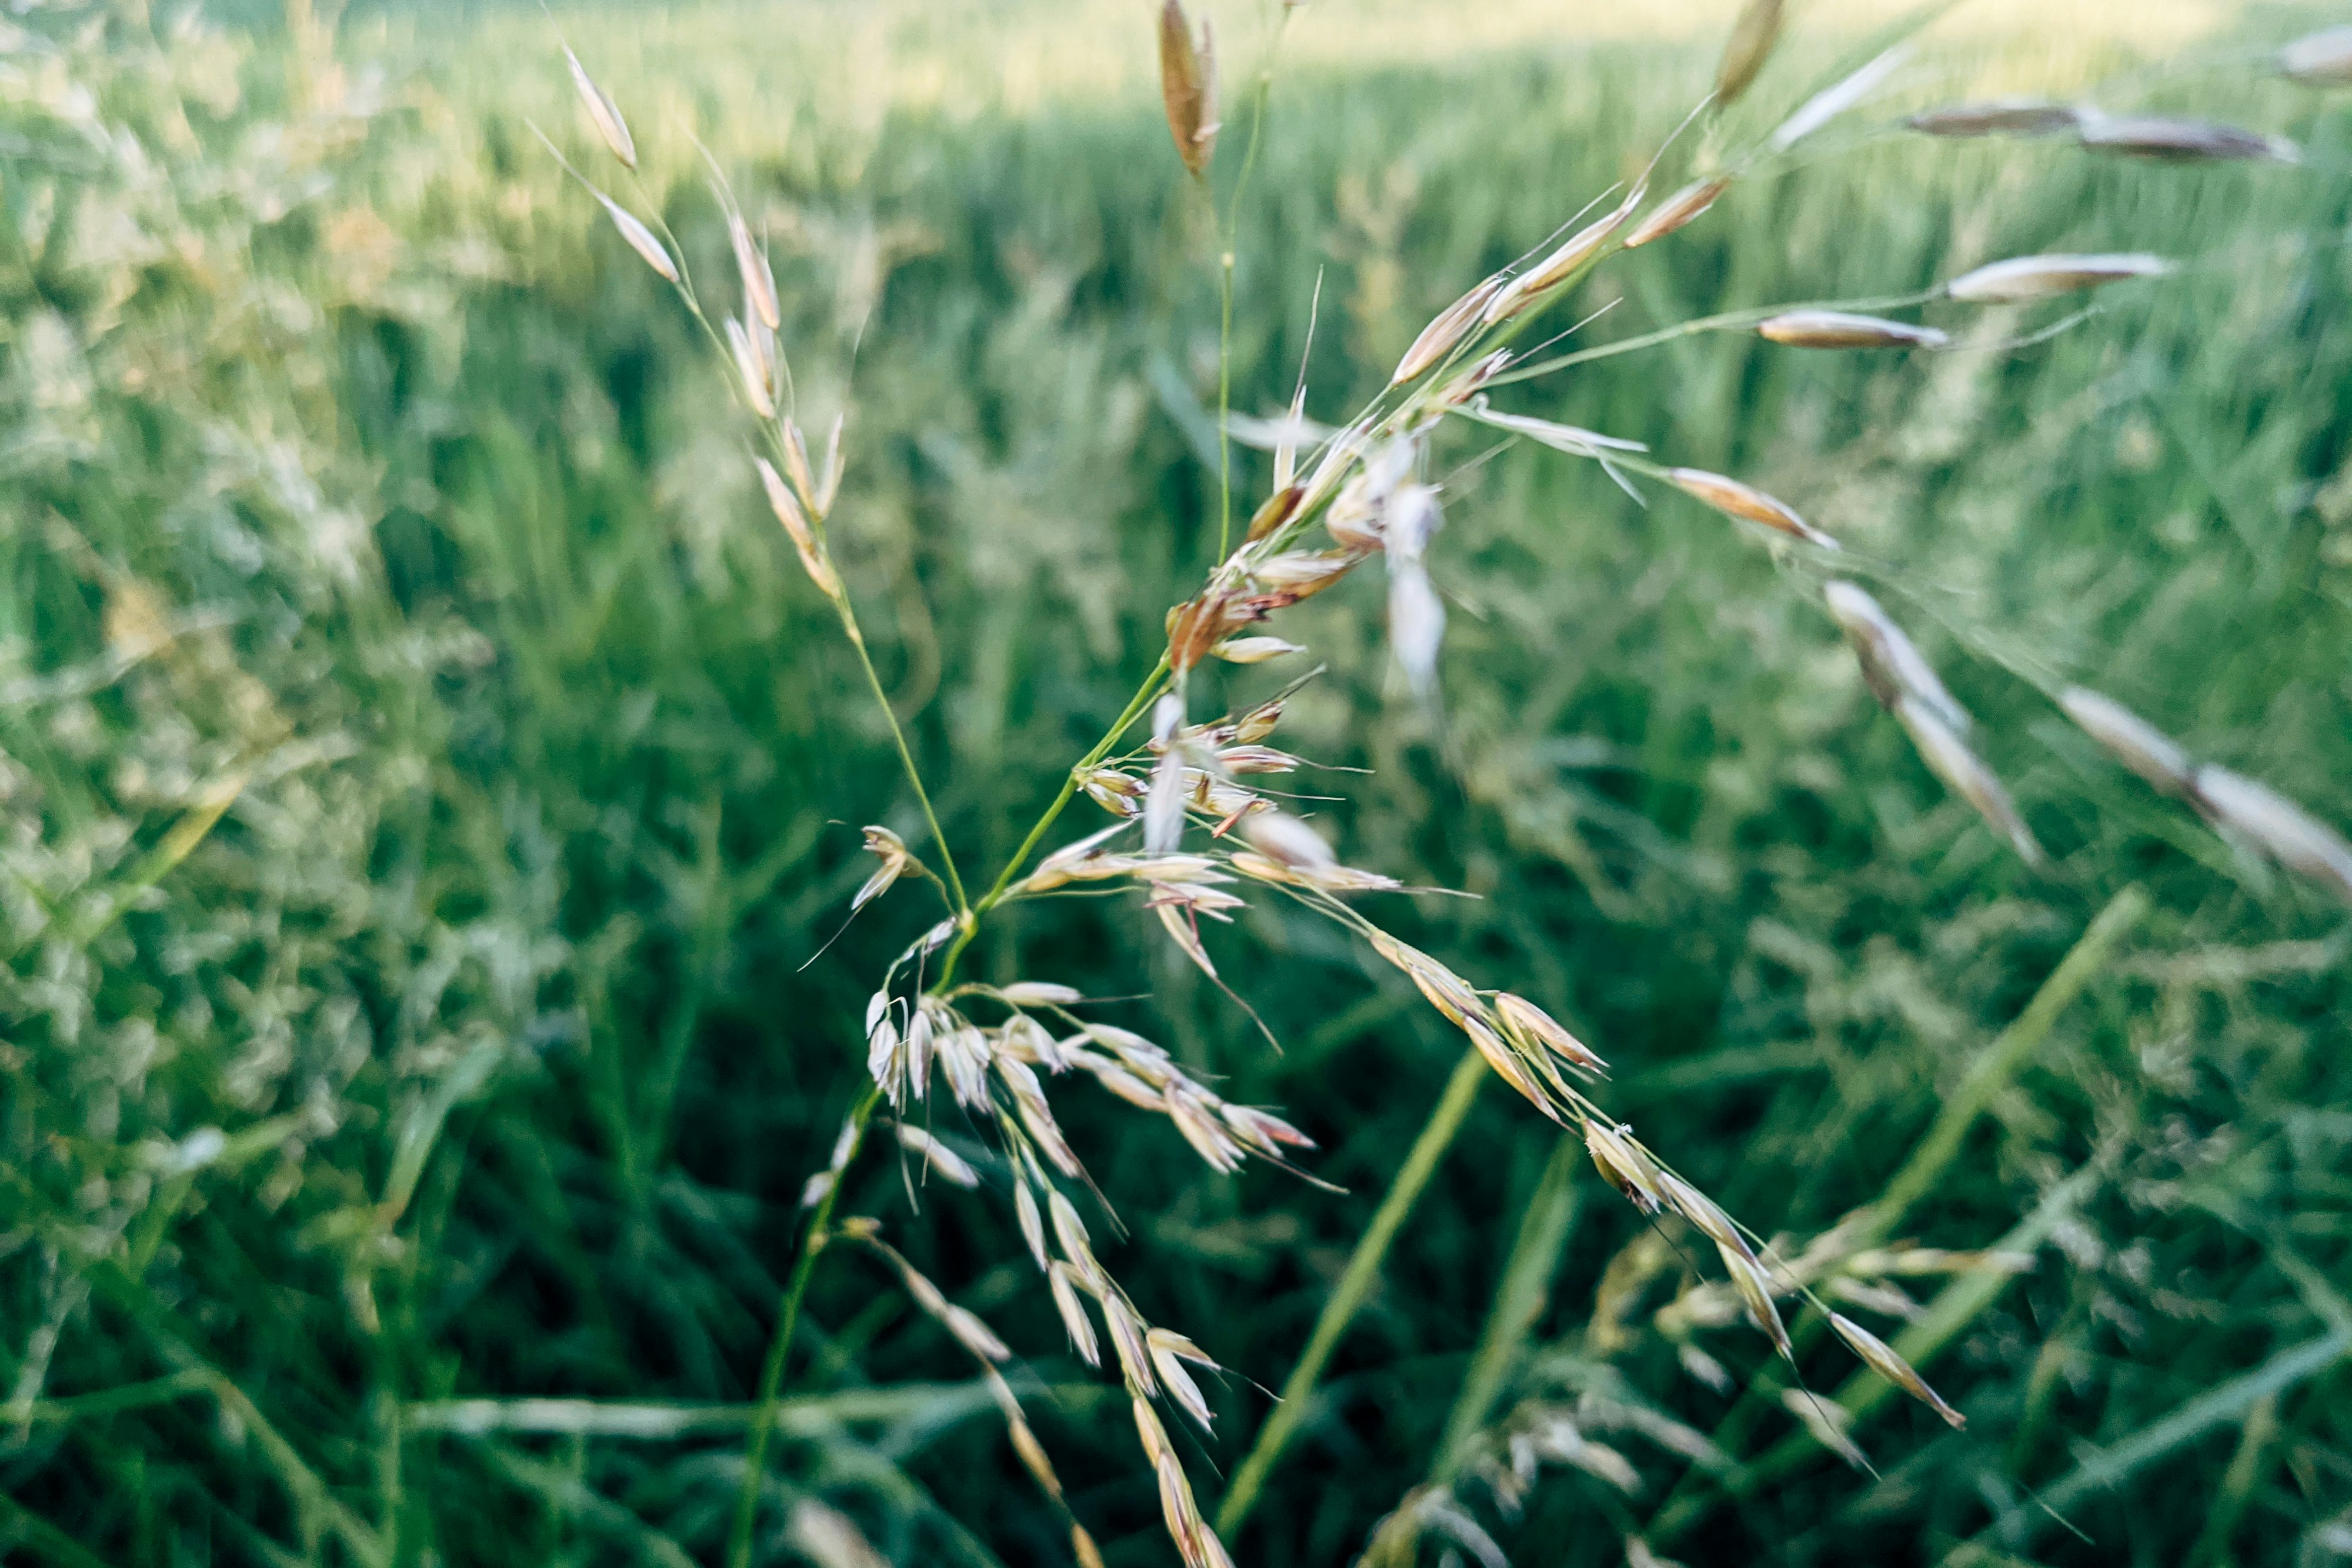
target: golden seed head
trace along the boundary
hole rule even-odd
[[[1205,18],[1197,44],[1180,0],[1165,0],[1159,20],[1160,60],[1163,104],[1172,137],[1186,170],[1197,177],[1204,172],[1212,156],[1218,131],[1217,88],[1213,38]]]
[[[1944,1400],[1903,1357],[1869,1331],[1839,1313],[1832,1312],[1828,1316],[1831,1326],[1867,1365],[1892,1383],[1926,1404],[1955,1429],[1966,1426],[1966,1418]]]
[[[1751,521],[1825,550],[1838,550],[1838,542],[1806,522],[1794,510],[1774,497],[1726,476],[1691,468],[1680,468],[1667,470],[1666,479],[1681,489],[1727,515]]]
[[[1729,175],[1719,175],[1694,182],[1666,198],[1627,236],[1623,243],[1624,249],[1633,249],[1671,235],[1703,215],[1732,183]]]
[[[1769,341],[1790,346],[1819,348],[1943,348],[1950,342],[1948,334],[1937,329],[1875,317],[1823,310],[1803,310],[1780,313],[1758,323],[1756,332]]]
[[[1715,93],[1717,106],[1727,106],[1737,100],[1753,82],[1773,50],[1785,20],[1783,0],[1749,0],[1733,28],[1719,67]]]
[[[1500,274],[1486,279],[1433,319],[1413,342],[1393,373],[1390,385],[1401,385],[1414,379],[1444,358],[1479,320],[1489,301],[1509,281]]]

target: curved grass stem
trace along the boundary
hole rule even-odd
[[[1371,1291],[1389,1247],[1462,1126],[1490,1071],[1475,1047],[1465,1052],[1340,1276],[1281,1393],[1279,1403],[1257,1436],[1219,1508],[1214,1526],[1221,1536],[1230,1537],[1249,1514],[1283,1451],[1307,1417],[1309,1398],[1325,1366]]]

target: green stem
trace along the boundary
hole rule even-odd
[[[1489,1070],[1475,1048],[1465,1053],[1348,1263],[1317,1321],[1308,1342],[1285,1384],[1277,1405],[1234,1477],[1218,1511],[1214,1528],[1229,1539],[1249,1514],[1280,1454],[1307,1417],[1309,1396],[1337,1345],[1370,1293],[1390,1245],[1463,1124]]]
[[[951,852],[898,718],[876,670],[845,592],[835,602],[846,634],[856,653],[863,670],[894,742],[906,775],[917,797],[937,847],[958,915],[970,916],[970,906]]]
[[[1582,363],[1639,351],[1706,331],[1747,329],[1780,314],[1805,309],[1834,309],[1846,311],[1870,311],[1910,308],[1939,297],[1938,291],[1931,290],[1906,295],[1807,304],[1785,304],[1748,309],[1696,319],[1618,342],[1570,353],[1532,364],[1515,366],[1486,380],[1489,388],[1528,379]]]
[[[1582,1140],[1573,1132],[1560,1136],[1536,1191],[1524,1209],[1519,1230],[1497,1287],[1494,1305],[1444,1429],[1431,1479],[1436,1485],[1449,1484],[1468,1463],[1475,1440],[1488,1423],[1497,1395],[1548,1301],[1548,1288],[1575,1218],[1578,1195],[1572,1182],[1588,1154]]]
[[[766,1356],[756,1397],[745,1459],[745,1469],[727,1558],[730,1568],[748,1568],[766,1450],[776,1424],[789,1351],[802,1305],[836,1203],[848,1160],[854,1159],[865,1131],[881,1098],[879,1087],[869,1083],[851,1113],[852,1141],[833,1184],[819,1202],[806,1229],[800,1253],[782,1300],[777,1328]]]

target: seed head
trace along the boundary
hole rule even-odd
[[[2164,163],[2192,163],[2266,159],[2289,163],[2300,163],[2300,149],[2290,141],[2229,126],[2193,121],[2159,118],[2090,119],[2078,132],[2081,145],[2097,151]]]
[[[1024,1242],[1041,1269],[1050,1271],[1053,1265],[1046,1249],[1042,1216],[1035,1197],[1027,1181],[1015,1181],[1015,1201],[1016,1215]]]
[[[643,222],[601,192],[594,192],[596,197],[626,243],[664,279],[673,284],[680,282],[680,274],[663,244]]]
[[[1934,328],[1875,317],[1822,310],[1801,310],[1777,314],[1758,324],[1755,331],[1767,340],[1786,345],[1813,348],[1944,348],[1950,342],[1948,334]]]
[[[1296,514],[1305,493],[1303,487],[1294,484],[1286,484],[1266,500],[1251,518],[1244,542],[1255,543],[1277,531]]]
[[[625,120],[615,102],[595,83],[568,44],[563,49],[574,88],[598,133],[613,155],[625,166],[634,172],[637,165],[635,148]]]
[[[1965,1427],[1967,1419],[1936,1393],[1906,1361],[1872,1332],[1839,1313],[1829,1314],[1830,1325],[1869,1367],[1927,1405],[1954,1428]]]
[[[1658,1169],[1629,1137],[1630,1128],[1611,1126],[1589,1119],[1583,1127],[1588,1151],[1600,1173],[1643,1214],[1651,1215],[1659,1212],[1664,1201]]]
[[[1208,166],[1219,128],[1213,37],[1205,17],[1197,45],[1180,0],[1166,0],[1160,16],[1160,58],[1163,103],[1171,134],[1181,160],[1188,172],[1199,177]]]
[[[1571,279],[1601,255],[1611,238],[1646,196],[1646,187],[1637,182],[1616,208],[1573,235],[1550,254],[1504,285],[1485,306],[1484,318],[1487,324],[1499,323],[1519,313],[1537,299]]]
[[[790,537],[809,576],[828,597],[839,602],[843,595],[841,583],[803,510],[772,464],[763,458],[757,458],[754,462],[772,509]]]
[[[1757,523],[1825,550],[1839,550],[1838,542],[1806,522],[1795,510],[1775,498],[1741,482],[1718,474],[1690,468],[1673,468],[1664,477],[1676,487],[1725,514]]]
[[[1715,93],[1718,106],[1729,106],[1749,88],[1774,49],[1785,19],[1782,0],[1750,0],[1734,26],[1719,67]]]
[[[959,1155],[923,1129],[908,1122],[899,1122],[896,1124],[898,1140],[904,1147],[921,1160],[926,1169],[936,1173],[952,1184],[969,1190],[979,1186],[979,1173]]]
[[[1209,650],[1211,655],[1226,662],[1241,665],[1253,665],[1287,655],[1307,651],[1302,646],[1272,636],[1255,636],[1226,639],[1213,646]]]
[[[1893,712],[1910,735],[1924,763],[2010,841],[2029,866],[2041,867],[2045,856],[1996,775],[1979,759],[1937,709],[1917,697],[1906,694],[1894,704]]]
[[[1945,292],[1953,300],[1975,303],[2023,303],[2128,279],[2165,276],[2174,268],[2171,261],[2145,252],[2088,255],[2045,255],[2013,258],[1980,267],[1946,284]]]
[[[1907,637],[1869,594],[1851,583],[1834,580],[1824,588],[1824,602],[1855,649],[1866,682],[1878,700],[1891,710],[1903,697],[1911,697],[1935,712],[1955,734],[1966,735],[1973,721],[1945,687],[1935,671]]]
[[[1912,129],[1927,134],[1948,138],[1972,138],[1996,134],[2044,135],[2078,129],[2084,112],[2075,106],[2044,100],[2009,98],[1941,108],[1912,116],[1905,122]]]
[[[1523,997],[1506,992],[1497,996],[1494,1010],[1505,1031],[1525,1044],[1546,1049],[1570,1065],[1588,1071],[1605,1072],[1607,1064],[1541,1008]]]
[[[781,328],[780,306],[772,275],[740,211],[730,206],[728,215],[730,240],[741,279],[748,314],[754,314],[772,331]]]
[[[747,329],[743,323],[731,316],[724,321],[727,340],[747,396],[761,420],[773,419],[775,413],[771,365],[763,352],[762,337],[767,329],[760,327]]]
[[[1089,1367],[1100,1368],[1099,1349],[1092,1321],[1082,1302],[1076,1276],[1068,1265],[1057,1262],[1048,1268],[1049,1289],[1074,1350]]]
[[[1432,319],[1413,342],[1393,373],[1390,385],[1401,385],[1416,378],[1442,360],[1478,321],[1489,302],[1508,281],[1500,274],[1487,279]]]
[[[900,838],[887,826],[868,826],[863,829],[866,851],[877,857],[881,864],[853,899],[852,910],[856,911],[887,890],[915,862],[912,855]]]
[[[2215,765],[2198,766],[2191,778],[2192,796],[2216,824],[2237,831],[2284,867],[2316,882],[2352,904],[2352,844],[2294,804],[2260,784]]]
[[[2168,793],[2185,796],[2190,794],[2193,763],[2175,742],[2117,702],[2099,693],[2082,687],[2069,687],[2059,695],[2060,705],[2075,724],[2139,777]]]
[[[2278,68],[2283,75],[2307,87],[2325,88],[2352,85],[2352,26],[2337,26],[2306,36],[2287,45],[2279,57]]]
[[[1630,251],[1678,231],[1706,211],[1731,184],[1729,175],[1720,175],[1691,183],[1660,203],[1626,237],[1622,247]]]

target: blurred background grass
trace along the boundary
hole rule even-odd
[[[0,1536],[9,1556],[79,1563],[710,1560],[740,1479],[742,1411],[772,1320],[800,1181],[821,1163],[860,1073],[856,1016],[887,956],[932,917],[903,891],[818,962],[861,877],[856,824],[919,836],[829,616],[762,522],[740,435],[688,321],[569,185],[528,128],[590,146],[535,10],[488,5],[203,15],[101,5],[38,8],[0,26]],[[2147,248],[2194,258],[2189,274],[2019,355],[1806,356],[1711,336],[1517,390],[1511,406],[1652,442],[1787,496],[1859,551],[1897,562],[1939,660],[2058,863],[2038,878],[1934,784],[1853,678],[1850,659],[1742,541],[1694,508],[1636,509],[1598,473],[1512,450],[1454,479],[1438,564],[1457,611],[1444,668],[1456,773],[1387,689],[1374,588],[1355,584],[1295,614],[1328,674],[1293,705],[1350,861],[1482,896],[1415,904],[1414,942],[1557,1011],[1618,1066],[1606,1099],[1728,1207],[1765,1233],[1811,1234],[1869,1198],[2098,910],[2128,884],[2153,899],[1907,1228],[1942,1246],[1983,1247],[2086,1169],[2038,1265],[1969,1321],[1935,1377],[1969,1430],[1892,1407],[1858,1432],[1883,1479],[1823,1455],[1735,1501],[1677,1477],[1687,1461],[1622,1438],[1643,1484],[1631,1496],[1578,1471],[1547,1479],[1515,1523],[1484,1510],[1515,1562],[1600,1564],[1673,1492],[1690,1563],[2320,1563],[2352,1551],[2352,1111],[2342,910],[2207,836],[2055,721],[2036,681],[2102,687],[2204,752],[2352,819],[2352,327],[2342,309],[2352,133],[2341,104],[2265,81],[2249,51],[2328,18],[2309,8],[2210,4],[1965,6],[1933,34],[1882,123],[1972,91],[2095,90],[2294,134],[2302,169],[2144,170],[2033,145],[1843,135],[1588,286],[1585,308],[1622,296],[1599,339],[1718,308],[1925,287],[1961,268],[2032,248]],[[967,864],[1001,861],[1058,774],[1117,710],[1213,544],[1214,237],[1153,99],[1149,7],[1116,3],[559,8],[646,150],[642,188],[713,277],[725,242],[689,137],[698,135],[774,244],[804,422],[851,409],[851,466],[834,540]],[[1309,412],[1335,417],[1377,385],[1427,315],[1633,168],[1706,87],[1730,6],[1317,3],[1293,26],[1243,206],[1234,342],[1237,407],[1286,401],[1323,279]],[[1263,910],[1212,942],[1285,1041],[1276,1056],[1122,906],[1009,910],[975,955],[997,976],[1144,998],[1108,1011],[1306,1127],[1332,1195],[1274,1173],[1203,1173],[1167,1129],[1069,1118],[1134,1233],[1111,1265],[1150,1313],[1242,1374],[1196,1471],[1231,1473],[1460,1044],[1363,952]],[[1552,1131],[1490,1090],[1397,1245],[1370,1308],[1237,1546],[1266,1564],[1346,1562],[1427,1470]],[[1034,1496],[964,1365],[880,1272],[828,1260],[813,1296],[772,1494],[849,1513],[893,1563],[1060,1560],[1055,1516]],[[1066,1352],[997,1199],[927,1187],[915,1214],[896,1163],[877,1159],[845,1200],[1008,1334],[1081,1517],[1116,1563],[1166,1560],[1124,1415]],[[1658,1333],[1588,1331],[1601,1275],[1648,1235],[1621,1205],[1574,1209],[1510,1395],[1573,1406],[1620,1373],[1660,1414],[1715,1432],[1731,1403],[1681,1372]],[[1758,99],[1785,110],[1894,7],[1851,0],[1805,9]],[[1272,8],[1219,6],[1230,135]],[[1742,1380],[1766,1365],[1737,1331],[1707,1342]],[[1742,1431],[1740,1458],[1780,1439],[1784,1417]]]

